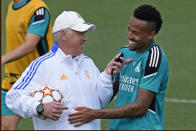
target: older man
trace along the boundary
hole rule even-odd
[[[32,62],[30,66],[25,70],[20,79],[16,82],[12,88],[8,93],[6,98],[7,106],[13,111],[17,114],[23,117],[32,117],[35,129],[53,130],[54,129],[62,130],[69,129],[85,129],[89,130],[96,129],[100,129],[100,120],[98,119],[88,123],[80,127],[75,127],[69,124],[68,119],[68,114],[74,112],[74,107],[81,106],[86,106],[95,109],[99,109],[104,106],[110,101],[113,91],[111,80],[111,72],[116,73],[120,72],[122,65],[132,60],[124,60],[122,57],[123,63],[115,62],[114,57],[111,61],[107,66],[104,72],[100,73],[98,69],[91,58],[83,54],[83,51],[85,43],[88,39],[86,32],[89,30],[94,30],[96,25],[90,24],[85,22],[81,15],[76,12],[72,11],[63,11],[56,19],[52,31],[54,35],[54,43],[52,48],[50,52]],[[38,101],[31,96],[32,92],[43,85],[49,85],[60,90],[64,96],[64,104],[54,102],[43,104]],[[45,120],[41,119],[38,115],[44,116]]]

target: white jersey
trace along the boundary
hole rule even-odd
[[[7,94],[6,99],[6,103],[9,108],[14,112],[23,118],[27,118],[32,117],[35,130],[84,130],[100,130],[100,118],[92,121],[79,127],[73,127],[68,121],[68,114],[75,112],[74,107],[83,106],[95,109],[99,109],[103,107],[108,104],[110,100],[113,93],[111,78],[111,75],[109,75],[105,72],[100,73],[98,69],[91,58],[83,54],[80,55],[72,59],[71,55],[65,55],[55,42],[51,51],[33,61],[13,86],[11,90]],[[43,120],[39,118],[36,109],[37,106],[40,102],[35,99],[31,96],[33,92],[44,85],[48,85],[60,90],[64,96],[64,106],[68,106],[68,110],[64,110],[59,119],[55,121],[49,119]]]

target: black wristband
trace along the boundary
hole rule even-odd
[[[43,111],[44,111],[43,104],[39,104],[36,108],[36,110],[38,114],[38,115],[42,115]]]

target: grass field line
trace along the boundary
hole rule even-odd
[[[165,98],[166,103],[167,102],[180,103],[189,103],[196,104],[196,100],[195,100],[191,99],[193,100],[189,99],[190,100],[186,99],[182,99],[170,98]]]

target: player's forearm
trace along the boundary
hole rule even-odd
[[[96,115],[97,113],[97,117],[95,118],[109,119],[122,118],[131,117],[135,117],[145,115],[147,111],[155,96],[155,93],[142,88],[140,88],[138,89],[138,93],[137,100],[135,102],[124,105],[116,108],[110,109],[97,110]]]
[[[24,56],[32,52],[34,49],[33,47],[26,47],[26,45],[22,46],[20,46],[11,52],[8,53],[2,56],[1,59],[2,60],[1,65],[11,62],[23,57]]]
[[[146,113],[147,109],[143,108],[143,105],[141,104],[135,103],[131,103],[133,104],[128,104],[120,107],[111,109],[95,110],[95,114],[97,115],[93,116],[96,118],[94,119],[116,119],[120,118],[135,117],[143,115]]]
[[[3,56],[2,57],[4,58],[0,58],[4,61],[0,64],[5,64],[18,59],[21,58],[26,55],[32,52],[33,52],[34,48],[35,49],[41,38],[40,36],[35,34],[29,33],[28,32],[25,38],[25,42],[18,47],[12,51],[8,53]]]

